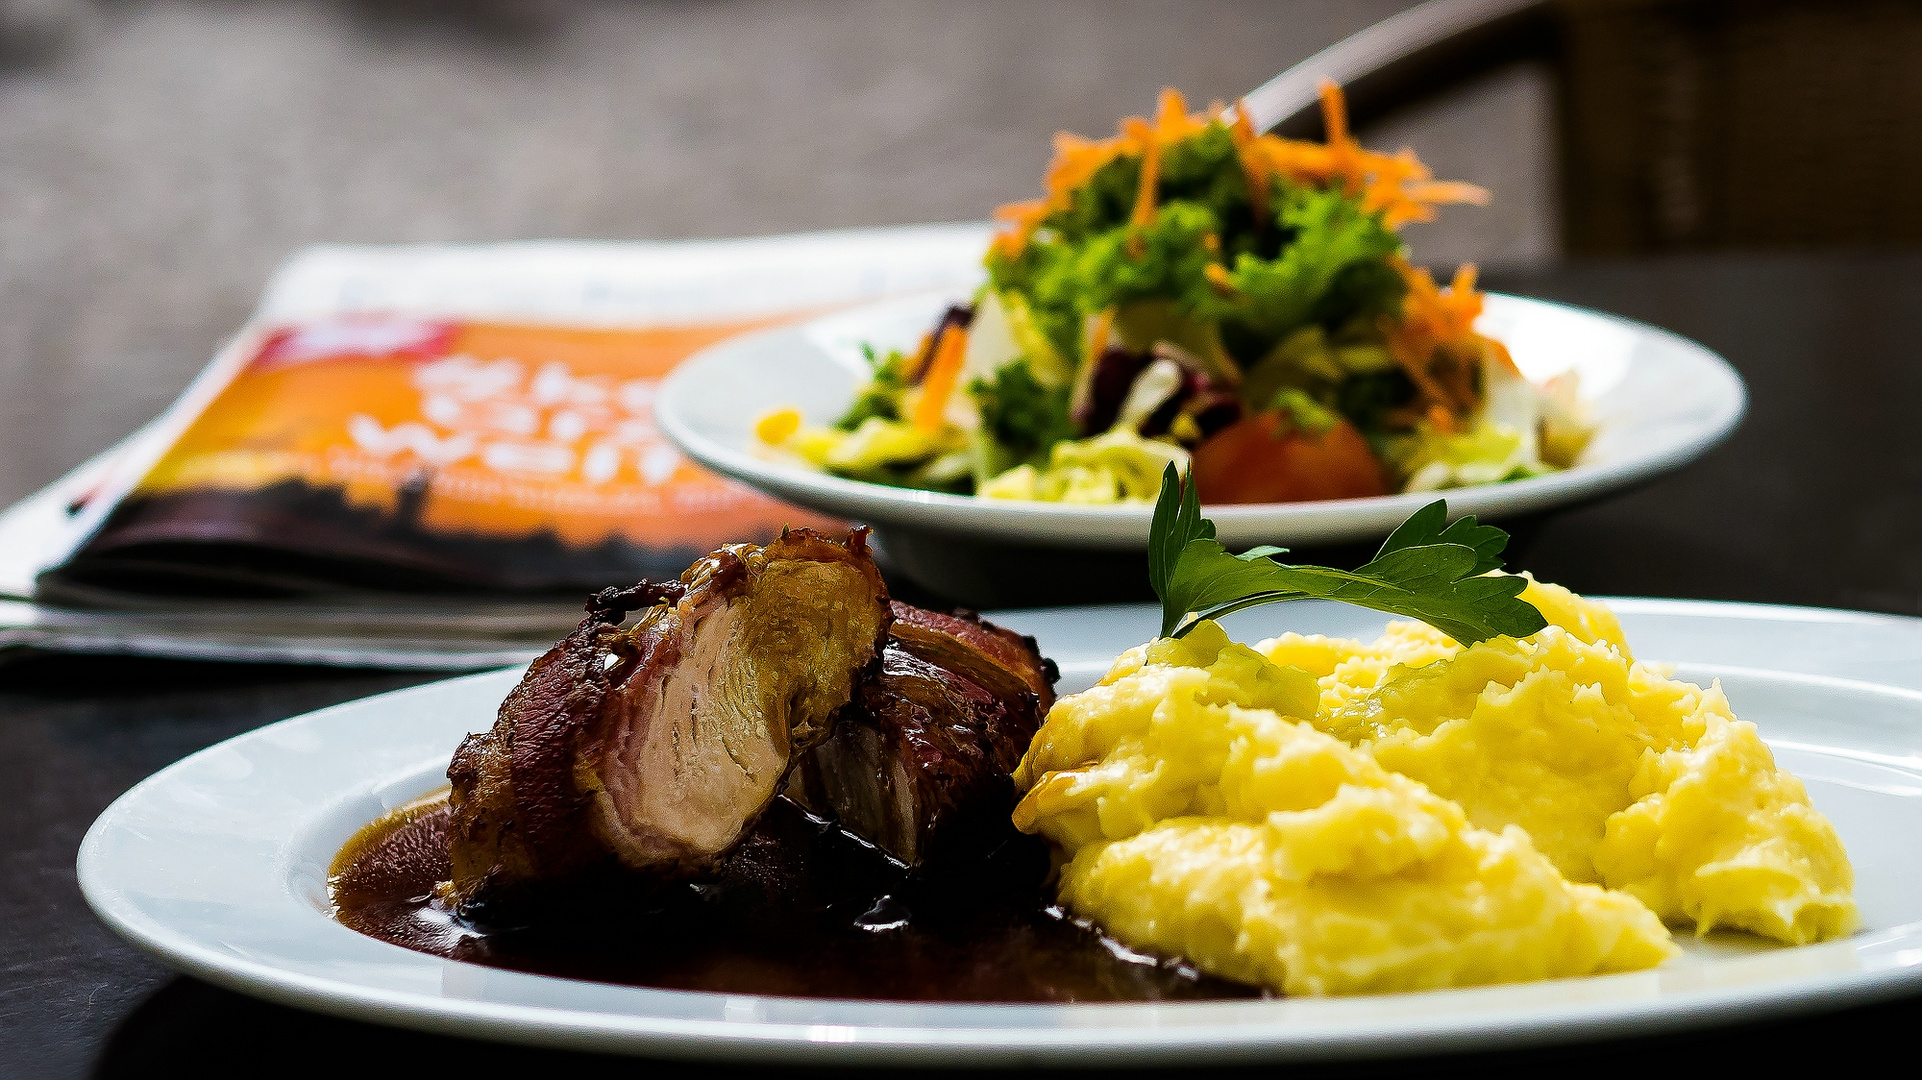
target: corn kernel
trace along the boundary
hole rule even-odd
[[[797,409],[790,407],[771,410],[756,420],[754,429],[757,437],[764,443],[770,445],[779,445],[784,443],[798,431],[801,423],[801,415]]]

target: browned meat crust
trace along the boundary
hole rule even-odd
[[[981,855],[1013,833],[1009,817],[1016,799],[1010,777],[1053,699],[1054,665],[1041,657],[1034,642],[965,612],[944,615],[894,603],[895,621],[879,674],[861,686],[854,706],[834,735],[799,761],[786,789],[789,797],[817,813],[834,813],[845,827],[913,867],[933,866]]]
[[[1054,662],[1041,656],[1034,637],[1018,635],[963,609],[947,615],[896,601],[890,604],[895,621],[889,636],[913,654],[950,669],[1003,696],[1016,696],[1023,687],[1034,694],[1039,712],[1044,715],[1054,702],[1053,685],[1059,678]],[[1025,753],[1025,743],[1016,753]],[[1013,686],[1010,676],[1020,684]]]
[[[535,662],[503,704],[492,731],[467,738],[450,763],[452,820],[450,900],[470,914],[511,901],[516,892],[617,868],[644,871],[664,881],[697,876],[726,854],[772,801],[793,757],[822,741],[877,659],[893,617],[863,529],[841,544],[808,530],[792,530],[764,548],[736,544],[707,555],[673,583],[602,592],[577,630]],[[630,627],[619,626],[628,610],[646,608]]]

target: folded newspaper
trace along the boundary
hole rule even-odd
[[[765,539],[785,524],[821,524],[818,517],[706,472],[683,459],[656,429],[650,412],[657,383],[681,360],[715,343],[889,296],[939,289],[964,292],[977,283],[986,227],[955,225],[656,244],[536,242],[476,246],[316,247],[297,254],[272,280],[256,313],[165,415],[0,518],[0,647],[401,667],[477,668],[527,660],[577,620],[585,592],[679,572],[697,554],[726,541]]]

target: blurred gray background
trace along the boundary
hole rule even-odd
[[[0,505],[28,494],[160,411],[248,314],[268,274],[292,251],[311,242],[477,241],[545,237],[644,239],[738,235],[844,226],[982,219],[995,204],[1036,194],[1054,130],[1106,135],[1122,115],[1147,111],[1164,83],[1199,101],[1231,99],[1314,52],[1406,6],[1396,0],[1185,0],[1181,2],[629,0],[0,0]],[[1489,209],[1457,208],[1409,235],[1421,261],[1528,266],[1554,257],[1548,77],[1526,68],[1508,70],[1363,132],[1370,144],[1414,146],[1441,176],[1479,182],[1497,193]]]

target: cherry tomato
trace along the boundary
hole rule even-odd
[[[1298,428],[1278,411],[1253,414],[1215,433],[1194,450],[1191,471],[1203,504],[1294,502],[1374,496],[1389,493],[1385,471],[1358,430],[1343,420],[1316,436]]]

